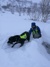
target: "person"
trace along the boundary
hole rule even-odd
[[[32,24],[31,22],[31,27],[29,31],[30,36],[32,33],[33,38],[40,38],[42,36],[41,33],[40,28],[36,25],[37,24],[33,22]]]

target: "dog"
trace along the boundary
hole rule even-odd
[[[20,47],[23,46],[25,41],[27,40],[29,43],[30,39],[30,35],[29,32],[26,31],[21,34],[22,35],[17,35],[9,37],[8,42],[6,43],[11,44],[12,44],[12,48],[13,47],[17,44],[20,43],[21,44]],[[27,37],[26,38],[25,40],[23,37],[23,40],[20,36],[24,35],[25,33]]]

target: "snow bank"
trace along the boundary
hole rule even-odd
[[[14,48],[8,47],[7,43],[6,45],[6,40],[7,40],[9,36],[17,34],[20,34],[25,31],[29,31],[29,30],[31,26],[31,22],[33,22],[27,19],[27,21],[24,16],[18,16],[18,14],[14,14],[14,15],[10,13],[3,13],[5,14],[1,14],[0,17],[0,35],[1,33],[0,38],[0,67],[50,67],[50,56],[47,52],[43,45],[42,46],[42,41],[45,41],[50,42],[49,40],[50,38],[49,39],[50,35],[49,36],[50,32],[50,29],[49,31],[50,27],[50,23],[43,23],[39,22],[39,24],[37,20],[36,25],[38,25],[40,27],[42,34],[42,38],[36,39],[29,40],[31,41],[26,43],[25,43],[23,47],[19,48],[18,46],[17,48],[17,43]]]

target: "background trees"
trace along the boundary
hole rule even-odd
[[[16,12],[20,14],[19,15],[23,14],[27,14],[27,15],[31,16],[31,19],[36,20],[40,20],[46,22],[48,18],[48,15],[50,18],[50,0],[41,0],[41,2],[39,3],[33,3],[32,1],[26,0],[8,0],[6,4],[7,5],[2,5],[1,7],[1,1],[3,0],[0,0],[0,12],[2,9],[2,12],[9,11],[13,14]]]

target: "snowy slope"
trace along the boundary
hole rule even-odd
[[[27,16],[25,16],[21,15],[23,16],[18,16],[18,14],[14,14],[14,15],[10,13],[3,13],[5,14],[1,13],[0,18],[0,67],[50,67],[50,54],[48,54],[46,50],[42,44],[41,45],[42,41],[46,41],[50,43],[49,39],[50,41],[50,23],[46,23],[38,22],[37,20],[36,24],[40,27],[42,34],[42,38],[38,39],[31,39],[30,42],[26,42],[23,47],[19,48],[18,46],[18,49],[16,44],[14,48],[8,47],[7,43],[6,45],[6,40],[7,40],[9,36],[13,35],[20,34],[25,31],[29,31],[29,30],[31,26],[31,22],[33,21],[29,20],[28,21],[29,17]]]
[[[0,4],[2,5],[6,5],[8,1],[9,0],[0,0]]]

